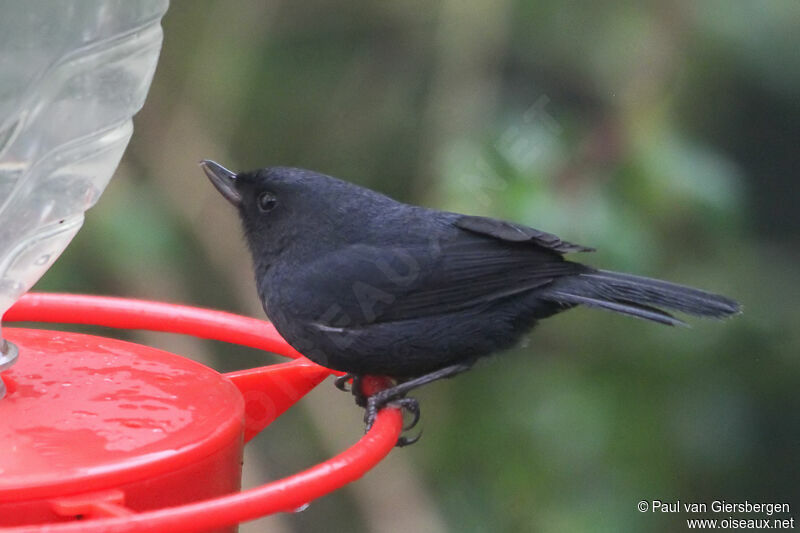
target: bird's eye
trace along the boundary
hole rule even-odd
[[[258,197],[257,201],[259,209],[263,212],[268,212],[272,210],[276,207],[277,203],[277,199],[273,193],[267,192],[262,192]]]

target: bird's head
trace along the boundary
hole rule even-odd
[[[221,194],[238,209],[246,237],[257,264],[260,260],[271,261],[289,247],[296,249],[321,250],[348,242],[352,237],[353,229],[370,225],[394,201],[382,195],[335,178],[304,169],[284,167],[271,167],[236,173],[211,160],[203,160],[200,164],[206,175]]]

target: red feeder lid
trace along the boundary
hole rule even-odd
[[[0,402],[0,441],[4,445],[0,457],[0,501],[25,500],[83,492],[152,477],[184,467],[211,453],[241,434],[244,421],[244,402],[238,388],[220,374],[194,361],[152,348],[117,340],[71,333],[6,328],[3,333],[25,354],[4,376],[10,386],[10,394]]]

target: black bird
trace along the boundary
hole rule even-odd
[[[385,375],[396,379],[399,384],[365,400],[360,398],[369,428],[379,408],[391,402],[412,411],[415,424],[420,414],[416,401],[404,396],[415,387],[468,370],[478,358],[514,345],[537,321],[578,305],[601,308],[668,325],[684,324],[662,308],[699,316],[724,317],[739,312],[739,305],[728,298],[659,280],[602,270],[563,259],[565,253],[593,251],[536,229],[501,220],[439,211],[402,203],[370,190],[305,169],[274,167],[236,174],[207,159],[200,165],[219,192],[238,209],[253,259],[258,292],[267,315],[287,342],[317,364],[350,374],[345,378],[359,378],[365,375]],[[354,381],[353,392],[361,390]]]

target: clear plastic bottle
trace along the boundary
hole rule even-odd
[[[141,108],[154,73],[162,41],[160,22],[169,0],[0,0],[0,317],[56,260],[82,225],[84,212],[96,202],[117,166],[132,133],[132,116]],[[12,361],[14,348],[3,341],[0,329],[0,372]]]

